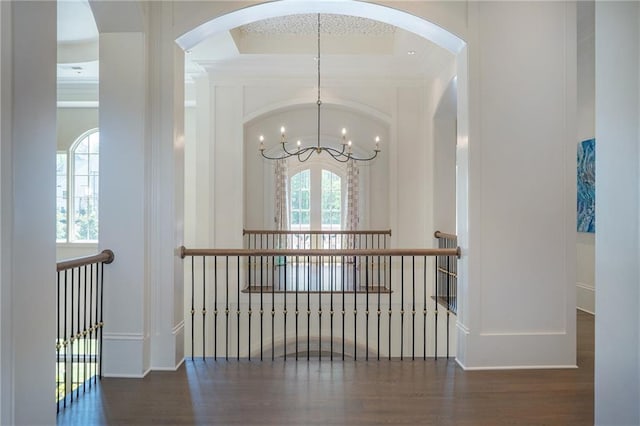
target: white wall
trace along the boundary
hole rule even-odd
[[[445,87],[437,105],[433,117],[434,159],[433,170],[434,192],[433,208],[434,214],[434,230],[452,234],[456,234],[456,153],[457,131],[457,90],[456,79],[452,78]]]
[[[148,353],[145,348],[149,343],[148,330],[145,326],[146,266],[145,228],[147,201],[145,185],[148,152],[147,145],[147,126],[145,120],[147,96],[146,40],[143,33],[102,33],[100,37],[100,109],[101,137],[100,170],[101,183],[100,228],[100,246],[114,251],[116,259],[105,271],[105,280],[109,287],[105,294],[104,311],[105,318],[104,339],[104,375],[109,376],[126,376],[143,377],[149,365]],[[128,66],[122,68],[122,62],[126,62]]]
[[[396,145],[392,147],[390,155],[390,204],[391,228],[393,232],[392,243],[393,247],[412,248],[430,247],[433,242],[433,191],[433,151],[431,122],[428,118],[434,113],[428,108],[432,103],[426,88],[415,88],[401,87],[396,90],[394,118],[395,122],[391,129],[395,134]]]
[[[57,149],[60,151],[68,150],[73,143],[83,134],[87,131],[99,127],[98,120],[98,108],[57,108]]]
[[[577,3],[577,32],[578,36],[577,45],[577,116],[578,130],[577,143],[595,137],[595,24],[594,19],[595,1],[582,1]],[[576,237],[577,261],[576,275],[577,307],[585,311],[595,313],[595,234],[578,232]]]
[[[242,190],[244,186],[243,155],[244,148],[243,139],[243,87],[239,85],[211,85],[211,97],[213,105],[211,120],[211,132],[213,136],[213,163],[210,167],[213,175],[212,190],[214,202],[212,221],[214,228],[214,247],[229,248],[242,248],[242,234],[244,211],[244,198]]]
[[[0,91],[0,144],[0,372],[0,424],[9,424],[13,422],[13,375],[12,360],[13,354],[11,338],[12,331],[11,258],[12,213],[11,168],[11,106],[12,99],[11,52],[11,34],[12,30],[10,17],[11,11],[9,2],[2,2],[0,6]]]
[[[596,293],[595,392],[595,423],[601,425],[621,425],[640,424],[640,288],[640,231],[639,220],[640,186],[639,182],[640,94],[640,5],[635,2],[597,2],[596,8],[596,189],[598,200],[596,207]]]
[[[464,254],[460,266],[459,303],[464,305],[459,321],[458,361],[467,368],[508,368],[553,366],[570,367],[576,364],[575,315],[575,210],[576,60],[575,3],[505,2],[469,2],[469,113],[470,133],[459,132],[458,168],[468,169],[468,217],[458,215],[458,230]],[[458,208],[464,208],[465,202],[458,202]],[[462,181],[458,189],[465,189]]]
[[[12,43],[10,49],[12,53],[12,116],[10,142],[4,140],[7,123],[3,121],[3,146],[11,142],[12,186],[3,186],[3,193],[8,189],[12,195],[12,203],[5,208],[12,209],[11,264],[12,276],[10,282],[2,281],[4,297],[8,285],[11,296],[10,325],[12,329],[8,336],[3,334],[3,347],[8,344],[12,352],[12,368],[1,372],[12,371],[11,395],[14,411],[7,414],[10,424],[55,424],[55,413],[52,407],[54,391],[52,345],[55,339],[55,329],[52,320],[55,316],[55,305],[50,301],[55,300],[55,243],[52,237],[55,233],[53,217],[55,195],[52,189],[55,178],[56,75],[54,65],[56,61],[56,2],[12,2]],[[33,57],[48,65],[34,66]],[[10,65],[3,59],[3,68]],[[3,45],[3,56],[7,53]],[[30,52],[26,56],[19,52]]]

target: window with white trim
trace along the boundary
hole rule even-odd
[[[59,242],[63,242],[67,241],[68,229],[68,153],[64,151],[62,152],[57,152],[56,159],[56,240]]]
[[[56,236],[58,242],[96,242],[98,238],[99,180],[99,129],[93,129],[80,136],[72,145],[68,153],[57,153],[56,211],[57,231]]]
[[[325,169],[321,165],[313,166],[295,173],[290,179],[290,230],[342,230],[342,210],[344,195],[343,185],[344,179],[333,171]]]

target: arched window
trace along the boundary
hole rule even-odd
[[[295,230],[338,230],[342,229],[343,179],[337,174],[320,166],[316,167],[312,165],[311,167],[294,174],[290,179],[290,229]]]
[[[57,164],[57,240],[73,242],[93,242],[98,240],[99,182],[99,131],[95,129],[85,133],[76,140],[69,150],[67,167],[67,157],[59,153]]]

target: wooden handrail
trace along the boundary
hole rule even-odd
[[[440,238],[447,239],[457,239],[457,235],[452,234],[444,233],[440,231],[435,231],[434,233],[434,237],[440,239]]]
[[[112,263],[114,259],[114,254],[112,250],[107,249],[99,253],[94,255],[75,258],[70,259],[58,262],[56,269],[58,272],[91,264],[99,263],[103,263],[108,264]]]
[[[243,229],[243,235],[263,235],[267,234],[286,235],[306,234],[317,235],[387,235],[391,236],[392,232],[391,230],[335,230],[331,231],[327,230],[249,230]]]
[[[224,256],[237,257],[260,256],[297,256],[301,257],[312,256],[343,256],[347,257],[360,256],[455,256],[460,257],[460,248],[440,249],[436,248],[422,249],[213,249],[209,248],[201,249],[191,249],[181,246],[179,250],[181,259],[187,256]]]

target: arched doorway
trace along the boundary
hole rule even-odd
[[[221,33],[240,25],[258,21],[265,18],[280,16],[286,16],[298,13],[320,12],[377,18],[382,22],[391,23],[419,35],[432,41],[436,40],[446,49],[456,55],[456,64],[463,69],[466,63],[466,53],[463,42],[458,38],[438,27],[420,18],[403,12],[385,7],[366,4],[358,4],[359,8],[353,8],[354,4],[342,4],[322,2],[307,3],[290,8],[282,9],[283,4],[277,3],[260,5],[227,14],[199,26],[195,29],[180,36],[177,41],[180,46],[188,50],[194,49],[198,42],[212,35]],[[219,182],[234,180],[225,178],[233,175],[241,181],[240,174],[235,170],[231,170],[229,174],[215,179]],[[241,92],[236,89],[222,88],[220,92],[224,92],[237,99]],[[245,116],[235,117],[236,121],[247,120],[247,115],[254,118],[258,115],[255,111],[244,112]],[[459,96],[466,96],[466,82],[459,90]],[[235,205],[240,205],[247,201],[238,196],[239,203],[229,203]],[[459,120],[457,125],[463,128],[466,124],[465,120]],[[232,231],[238,234],[239,227],[235,222]],[[232,241],[233,235],[229,235],[230,238],[223,237],[223,241]],[[224,161],[221,167],[227,167],[232,162]],[[236,104],[216,101],[211,104]],[[463,107],[467,103],[463,101],[458,103]],[[223,128],[230,123],[220,123]],[[213,205],[225,204],[213,201]],[[206,193],[212,194],[214,188]],[[375,11],[371,8],[381,8]],[[262,215],[268,218],[268,213]],[[461,186],[466,189],[466,184]],[[467,132],[459,132],[460,135]],[[277,101],[272,103],[277,105]]]

